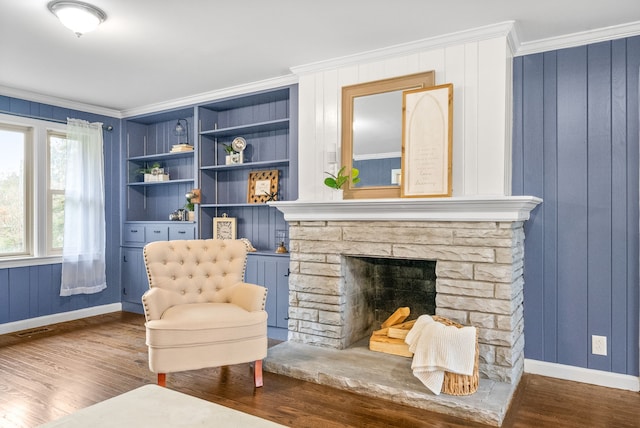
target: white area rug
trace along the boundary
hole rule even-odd
[[[156,428],[173,427],[245,427],[272,428],[285,426],[175,391],[155,385],[146,385],[139,388],[96,404],[46,424],[41,427],[87,428],[116,427],[121,428],[136,427],[152,427]]]

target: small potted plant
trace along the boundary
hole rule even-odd
[[[356,184],[360,181],[359,174],[359,170],[355,168],[351,168],[351,171],[349,175],[345,175],[346,166],[342,166],[336,175],[326,172],[324,172],[330,176],[324,179],[324,184],[329,187],[338,190],[342,190],[344,185],[350,181],[352,184]]]
[[[195,221],[195,205],[192,201],[191,203],[191,198],[186,197],[187,202],[184,207],[187,211],[188,215],[188,220],[191,221]]]
[[[164,168],[161,168],[160,162],[154,162],[152,165],[145,168],[140,169],[138,172],[144,175],[143,182],[169,181],[169,175],[164,173]]]
[[[223,144],[225,152],[226,152],[225,161],[225,165],[229,165],[233,163],[232,160],[232,156],[235,152],[231,144]]]

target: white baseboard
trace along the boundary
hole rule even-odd
[[[540,361],[537,360],[525,359],[524,364],[524,370],[526,373],[535,374],[567,380],[580,382],[613,388],[633,391],[637,392],[640,391],[640,378],[634,376],[584,368]]]
[[[110,304],[55,314],[33,318],[8,323],[0,324],[0,334],[5,334],[44,326],[63,322],[70,321],[113,312],[122,311],[122,303],[114,303]]]

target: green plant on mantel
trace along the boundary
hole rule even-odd
[[[328,187],[339,190],[348,182],[351,181],[352,184],[356,184],[360,181],[359,174],[359,170],[355,168],[351,168],[351,172],[350,175],[345,175],[346,166],[342,166],[336,175],[326,172],[324,173],[329,175],[329,177],[325,178],[324,183]]]

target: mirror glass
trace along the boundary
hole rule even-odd
[[[435,71],[427,72],[342,87],[342,165],[346,166],[348,171],[352,168],[357,168],[360,172],[360,182],[355,185],[348,183],[343,194],[345,199],[400,197],[400,186],[402,138],[402,95],[404,90],[435,86]]]
[[[360,171],[361,183],[356,184],[356,188],[366,183],[367,187],[388,186],[399,186],[398,179],[401,167],[402,103],[402,91],[391,91],[384,93],[355,97],[353,101],[352,142],[352,166]]]

